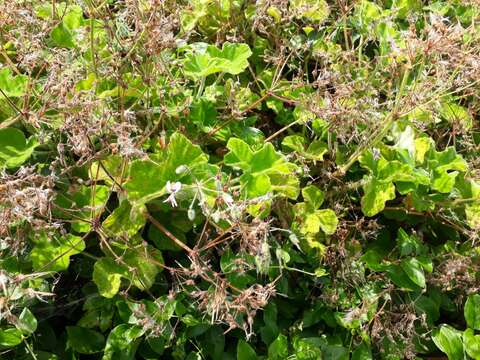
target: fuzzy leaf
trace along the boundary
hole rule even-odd
[[[324,200],[325,195],[324,194],[319,188],[313,185],[309,185],[309,186],[303,188],[302,191],[302,195],[304,199],[305,202],[314,210],[318,209],[322,204]]]
[[[235,75],[239,74],[245,70],[248,66],[248,58],[253,54],[247,44],[242,44],[226,42],[223,45],[222,50],[213,45],[209,45],[205,48],[204,46],[197,46],[196,52],[187,53],[184,65],[184,70],[187,75],[196,78],[205,77],[214,73],[223,72]]]
[[[65,26],[63,22],[54,27],[50,33],[50,37],[54,46],[58,47],[67,48],[74,48],[75,46],[74,38],[72,32]]]
[[[315,211],[315,213],[318,218],[320,223],[320,227],[324,233],[328,235],[332,235],[336,230],[338,223],[338,219],[334,211],[330,209],[323,209]]]
[[[15,128],[5,128],[0,130],[0,167],[14,168],[23,164],[32,154],[35,148],[39,143],[32,137],[27,140],[23,132]]]
[[[426,284],[425,281],[425,277],[422,265],[420,263],[416,258],[408,258],[410,259],[406,259],[401,262],[401,266],[402,268],[411,280],[417,285],[423,288],[424,288]]]
[[[11,97],[19,97],[24,95],[27,87],[28,79],[27,75],[13,75],[11,70],[7,67],[5,67],[0,69],[0,88],[6,96]],[[1,95],[0,98],[4,98]]]
[[[464,307],[464,316],[468,326],[475,330],[480,330],[480,294],[473,294],[468,296],[467,300]]]
[[[18,318],[18,323],[16,324],[17,328],[21,330],[24,334],[31,334],[35,332],[37,328],[37,320],[31,311],[26,307],[25,307]]]
[[[122,324],[115,327],[108,336],[106,343],[104,354],[101,360],[135,360],[135,354],[139,344],[138,338],[144,333],[141,327],[134,325]]]
[[[432,189],[442,193],[448,193],[452,191],[455,183],[456,177],[460,171],[463,172],[467,170],[467,163],[461,156],[457,155],[455,148],[450,147],[441,152],[438,152],[433,149],[430,150],[427,156],[428,166],[431,170]]]
[[[224,162],[225,164],[235,168],[239,168],[243,170],[248,170],[253,156],[253,152],[247,143],[240,139],[234,138],[230,138],[227,144],[227,148],[231,151],[224,156]]]
[[[68,233],[65,237],[49,239],[45,236],[40,239],[35,245],[30,254],[30,259],[32,262],[33,269],[36,271],[60,271],[68,269],[70,262],[70,256],[81,253],[85,248],[85,243],[82,238]]]
[[[133,212],[131,204],[128,201],[124,200],[104,221],[102,225],[107,232],[118,236],[126,235],[128,237],[135,235],[145,224],[146,220],[142,211],[144,207],[136,208]]]
[[[118,265],[110,258],[104,258],[97,261],[94,266],[93,275],[93,282],[97,285],[99,293],[103,296],[107,298],[112,298],[119,291],[123,269]]]
[[[361,200],[361,204],[362,212],[367,216],[373,216],[377,214],[382,211],[385,207],[386,202],[395,198],[395,188],[392,182],[385,182],[379,181],[372,177],[363,187],[364,191],[364,195]]]
[[[237,344],[237,360],[257,360],[258,358],[253,348],[245,341],[240,339]]]
[[[471,329],[466,329],[463,334],[463,345],[464,343],[465,350],[470,357],[474,359],[480,359],[480,335],[475,335],[473,330]]]
[[[436,346],[443,352],[447,355],[449,360],[461,360],[465,359],[464,350],[462,340],[462,333],[456,329],[448,325],[441,325],[439,329],[438,329],[433,332],[432,339]]]
[[[0,349],[10,348],[20,344],[23,340],[22,332],[19,330],[15,328],[8,328],[6,329],[0,329]]]
[[[123,263],[116,263],[114,259],[109,257],[105,257],[98,260],[94,265],[93,280],[97,286],[100,294],[105,297],[111,298],[119,291],[122,277],[131,281],[133,285],[142,290],[148,289],[153,285],[156,275],[162,270],[159,266],[163,263],[162,253],[149,245],[147,248],[136,251],[131,250],[123,256]]]
[[[252,54],[251,50],[247,44],[239,43],[235,43],[225,42],[223,45],[221,50],[211,44],[207,49],[207,52],[213,57],[221,60],[221,71],[234,75],[237,75],[244,71],[248,66],[248,59]]]
[[[68,344],[77,352],[81,354],[92,354],[100,352],[104,349],[105,339],[103,335],[98,332],[83,327],[75,326],[68,326],[66,327],[68,339]]]
[[[198,167],[207,164],[208,160],[208,156],[204,154],[200,147],[191,143],[185,136],[179,133],[175,133],[171,137],[162,161],[157,163],[152,160],[137,160],[132,163],[130,170],[129,179],[124,186],[128,193],[128,199],[133,203],[142,204],[161,196],[166,193],[165,186],[168,181],[174,182],[179,181],[190,174]],[[177,169],[182,166],[185,167],[185,172],[177,173]]]
[[[308,20],[315,22],[323,22],[328,16],[330,12],[329,6],[325,0],[290,0],[290,8],[297,18],[305,18]]]
[[[288,357],[288,343],[287,338],[283,335],[281,334],[269,345],[268,350],[268,359],[274,360],[278,360],[285,359]]]

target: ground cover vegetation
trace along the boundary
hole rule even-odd
[[[0,357],[4,359],[116,359],[235,359],[242,360],[265,359],[480,359],[480,247],[480,138],[478,114],[480,107],[480,4],[474,0],[188,0],[84,0],[72,1],[0,0]]]

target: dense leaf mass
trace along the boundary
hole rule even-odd
[[[212,360],[324,360],[480,359],[480,5],[476,0],[11,0],[0,3],[0,358],[20,360],[131,360],[135,359]]]

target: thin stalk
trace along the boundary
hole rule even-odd
[[[200,98],[203,93],[205,86],[206,77],[204,76],[202,76],[200,81],[200,85],[197,92],[196,97],[196,98]]]
[[[345,174],[348,170],[358,159],[364,151],[368,148],[372,146],[384,137],[390,128],[391,124],[398,118],[398,110],[400,105],[400,101],[403,97],[403,93],[410,73],[410,67],[407,67],[404,73],[400,87],[397,93],[393,110],[386,116],[383,122],[380,126],[372,135],[369,140],[361,146],[359,146],[346,163],[338,169],[337,173],[341,175]]]

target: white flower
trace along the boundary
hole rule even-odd
[[[231,205],[234,202],[232,197],[231,195],[227,193],[223,193],[222,196],[222,197],[224,201],[227,205]]]
[[[166,191],[170,194],[166,200],[165,199],[164,203],[168,202],[170,203],[172,207],[174,207],[178,206],[178,204],[175,198],[175,196],[181,189],[182,185],[180,182],[176,182],[172,184],[170,181],[167,181],[166,187]]]

